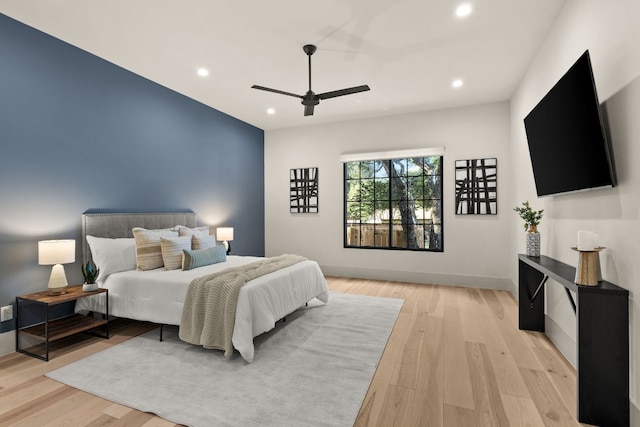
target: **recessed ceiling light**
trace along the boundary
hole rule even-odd
[[[463,86],[463,80],[459,79],[457,79],[453,81],[451,85],[452,85],[453,88],[459,88]]]
[[[461,17],[465,17],[469,15],[472,11],[472,7],[470,3],[464,3],[459,5],[456,9],[456,16]]]
[[[268,108],[267,110],[267,114],[272,115],[276,114],[275,113],[275,109],[273,108]]]
[[[202,77],[205,77],[209,75],[209,71],[205,68],[200,68],[197,70],[197,74]]]

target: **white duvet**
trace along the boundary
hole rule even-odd
[[[247,362],[252,363],[254,356],[253,338],[272,329],[276,321],[284,317],[314,298],[328,303],[329,292],[326,281],[317,263],[313,261],[307,260],[250,281],[239,291],[232,342],[234,347]],[[258,257],[228,256],[227,261],[187,271],[158,269],[149,271],[132,270],[112,274],[99,283],[100,287],[109,289],[109,313],[114,316],[146,321],[162,324],[180,325],[184,300],[190,283],[194,278],[263,259]],[[105,312],[104,298],[97,296],[77,300],[75,311],[87,311]]]

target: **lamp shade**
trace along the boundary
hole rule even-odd
[[[38,242],[38,263],[41,265],[50,265],[71,263],[75,262],[75,240],[70,239],[68,240],[47,240]]]
[[[234,237],[234,231],[233,227],[218,227],[216,230],[217,240],[222,241],[232,241]]]

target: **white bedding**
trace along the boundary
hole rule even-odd
[[[327,302],[329,293],[326,281],[317,263],[313,261],[307,260],[248,282],[239,292],[234,330],[232,340],[234,347],[248,363],[252,363],[254,356],[253,338],[273,328],[276,321],[284,317],[314,298]],[[195,278],[263,259],[258,257],[228,256],[227,261],[186,271],[157,269],[149,271],[132,270],[111,274],[103,281],[99,283],[100,287],[109,289],[109,311],[112,316],[148,321],[161,324],[180,325],[185,296],[190,282]],[[87,311],[105,312],[103,298],[88,297],[77,300],[76,311]]]

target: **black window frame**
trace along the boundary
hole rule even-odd
[[[343,247],[350,249],[368,249],[431,252],[444,252],[444,159],[443,155],[411,156],[400,159],[377,159],[347,162],[343,162]],[[431,197],[427,199],[436,201],[440,206],[439,224],[431,224],[432,230],[439,227],[439,233],[430,235],[438,238],[437,247],[411,247],[394,246],[393,227],[398,223],[391,217],[387,224],[374,224],[374,245],[362,245],[362,233],[358,245],[348,245],[348,235],[350,223],[348,221],[349,203],[355,203],[349,199],[349,184],[356,180],[349,178],[348,165],[354,163],[360,163],[360,173],[362,173],[361,163],[389,162],[389,170],[392,176],[385,176],[388,181],[387,198],[381,203],[385,203],[390,215],[393,213],[394,203],[398,201],[394,196],[394,191],[392,187],[392,180],[397,178],[393,176],[392,161],[420,158],[435,158],[440,158],[436,174],[425,174],[423,169],[422,177],[436,177],[440,182],[439,188],[440,192],[439,197]],[[388,235],[387,246],[375,245],[375,231],[377,227],[385,228]],[[375,166],[372,177],[364,177],[360,176],[356,179],[360,182],[370,179],[375,183]],[[425,237],[426,230],[423,228],[422,240],[426,246]],[[373,206],[378,203],[374,192]],[[403,226],[403,233],[408,232]],[[426,200],[423,193],[422,202]],[[425,228],[424,218],[422,224]]]

